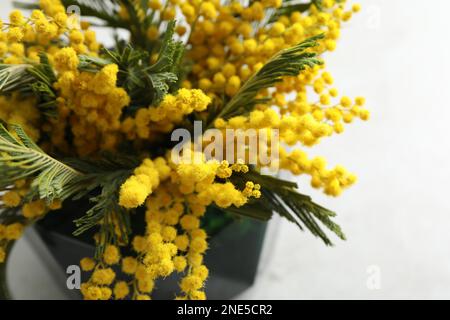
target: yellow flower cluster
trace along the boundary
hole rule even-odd
[[[223,161],[220,163],[216,160],[212,160],[206,161],[203,153],[194,152],[186,156],[180,164],[176,165],[174,169],[176,173],[172,177],[172,181],[178,183],[180,192],[190,196],[192,205],[206,207],[213,203],[222,208],[227,208],[233,205],[237,207],[240,207],[247,203],[248,199],[251,197],[259,198],[260,193],[256,192],[250,192],[247,188],[243,191],[239,190],[234,184],[228,181],[224,183],[216,182],[216,178],[226,179],[230,177],[233,171],[238,172],[248,172],[248,166],[240,164],[229,165],[227,161]]]
[[[201,289],[208,275],[208,269],[202,264],[203,254],[207,250],[206,233],[200,229],[200,218],[204,212],[185,206],[186,197],[176,190],[168,179],[151,194],[146,203],[146,234],[142,236],[135,236],[131,243],[136,255],[121,258],[118,248],[114,246],[107,247],[99,264],[90,258],[81,259],[80,265],[84,271],[93,271],[89,281],[82,285],[82,292],[85,298],[91,300],[109,299],[113,293],[115,299],[125,299],[131,295],[131,299],[142,300],[149,300],[157,278],[170,276],[173,272],[182,273],[189,270],[179,285],[183,293],[193,299],[205,299],[205,294]],[[115,274],[109,267],[116,264],[120,263],[122,272],[131,277],[131,281],[115,280]],[[182,230],[182,234],[178,234],[178,230]],[[192,277],[196,280],[192,283]]]
[[[335,41],[340,35],[340,21],[347,21],[351,16],[351,12],[343,10],[343,1],[324,1],[324,11],[320,11],[313,7],[308,14],[294,13],[290,16],[282,16],[275,22],[266,26],[262,26],[261,22],[270,17],[273,8],[281,6],[281,1],[254,1],[249,7],[245,7],[238,1],[232,1],[227,4],[223,5],[218,1],[185,1],[181,6],[181,10],[192,30],[189,41],[192,45],[189,55],[196,63],[193,67],[193,73],[189,79],[194,87],[198,87],[207,92],[219,96],[223,94],[233,96],[250,76],[260,69],[267,60],[282,49],[295,45],[309,37],[326,32],[326,38],[321,45],[318,52],[331,51],[336,47]]]
[[[20,206],[22,202],[23,198],[27,193],[29,190],[29,182],[23,179],[15,182],[13,186],[0,197],[1,201],[3,205],[4,206],[8,208],[15,208]]]
[[[86,300],[107,300],[111,299],[113,292],[109,286],[112,284],[115,279],[116,275],[112,268],[102,267],[99,265],[97,265],[94,270],[91,277],[88,282],[82,284],[80,290]]]
[[[165,96],[162,102],[157,106],[151,106],[148,108],[140,108],[134,117],[129,117],[122,122],[122,131],[127,135],[128,139],[133,139],[137,137],[143,139],[149,139],[151,136],[151,131],[156,132],[169,132],[188,115],[194,112],[201,112],[206,110],[212,100],[200,90],[196,89],[188,89],[182,88],[174,95],[169,94]]]
[[[80,262],[84,271],[94,271],[89,282],[84,285],[83,293],[86,299],[102,299],[103,295],[104,285],[111,286],[115,299],[124,299],[131,294],[133,299],[150,299],[156,279],[166,277],[175,272],[184,274],[179,286],[181,293],[178,298],[201,300],[206,298],[203,287],[209,273],[207,267],[203,265],[203,255],[208,248],[206,232],[201,227],[200,218],[205,214],[207,206],[214,202],[219,207],[226,208],[233,205],[239,207],[245,204],[250,197],[260,198],[260,185],[247,181],[243,190],[239,190],[230,182],[217,183],[216,178],[228,180],[234,172],[248,172],[248,167],[242,163],[230,165],[226,162],[206,161],[201,153],[188,155],[200,159],[199,163],[188,161],[177,164],[163,158],[145,159],[130,178],[122,185],[120,192],[120,204],[131,209],[146,203],[146,234],[142,236],[135,236],[131,244],[137,256],[126,256],[121,259],[122,272],[133,277],[131,289],[129,283],[118,279],[115,284],[94,280],[95,268],[103,269],[119,261],[120,255],[116,248],[106,248],[100,267],[96,267],[95,262],[87,257]],[[88,290],[92,285],[95,289]]]
[[[323,0],[324,11],[314,7],[306,14],[295,12],[288,16],[280,16],[276,22],[261,28],[257,22],[267,19],[267,7],[277,7],[282,2],[276,1],[256,1],[246,8],[236,1],[231,2],[227,5],[221,5],[214,1],[203,1],[199,7],[194,3],[183,5],[182,10],[188,23],[193,23],[192,17],[202,17],[195,21],[195,27],[189,40],[193,47],[189,54],[196,63],[190,76],[188,86],[197,86],[213,97],[220,105],[222,94],[233,96],[239,89],[241,84],[261,68],[268,59],[281,50],[292,46],[314,35],[325,33],[326,37],[315,50],[321,54],[335,49],[336,45],[335,41],[339,38],[341,24],[351,18],[353,13],[360,10],[360,5],[354,5],[350,11],[345,11],[345,1]],[[365,101],[361,96],[353,101],[345,96],[339,98],[338,90],[333,87],[334,80],[330,73],[323,70],[325,66],[316,66],[303,72],[297,77],[289,77],[280,82],[273,91],[263,90],[260,97],[272,95],[272,106],[259,106],[247,115],[234,117],[226,121],[218,118],[215,122],[215,127],[219,129],[252,129],[279,130],[281,144],[279,148],[281,168],[289,170],[295,174],[309,174],[312,178],[312,186],[324,189],[326,193],[335,196],[355,181],[355,177],[338,166],[340,174],[334,170],[314,169],[304,152],[300,150],[288,151],[285,146],[293,147],[300,145],[310,147],[319,143],[322,138],[343,133],[345,124],[349,124],[356,118],[368,121],[370,114],[364,107]]]
[[[13,186],[7,191],[0,196],[1,205],[0,206],[6,208],[16,208],[21,207],[22,216],[26,220],[22,223],[11,223],[7,225],[0,224],[0,263],[3,263],[6,257],[6,249],[9,243],[20,238],[26,225],[30,224],[33,221],[41,217],[51,210],[57,210],[61,208],[61,202],[56,199],[51,205],[46,204],[44,200],[37,200],[29,202],[24,202],[24,198],[29,191],[29,182],[25,180],[17,180]]]
[[[125,181],[120,190],[119,204],[126,208],[136,208],[143,204],[147,198],[162,182],[170,177],[171,181],[177,184],[180,192],[185,195],[196,195],[195,201],[192,201],[192,205],[197,206],[200,204],[205,208],[213,202],[220,207],[226,208],[232,205],[239,207],[247,203],[249,197],[254,197],[259,198],[260,194],[258,185],[250,190],[246,189],[243,191],[238,190],[231,182],[221,183],[215,183],[216,177],[223,179],[227,179],[231,176],[233,171],[240,172],[248,172],[248,166],[240,164],[229,165],[227,161],[220,163],[216,160],[206,161],[203,153],[194,153],[184,158],[182,162],[176,165],[171,162],[171,159],[157,158],[155,160],[145,159],[141,165],[135,170],[133,175]]]
[[[287,153],[283,148],[280,153],[280,167],[289,170],[294,174],[298,175],[303,174],[307,174],[311,176],[311,185],[315,188],[323,188],[326,194],[332,196],[339,196],[345,188],[349,187],[355,183],[357,179],[355,175],[348,172],[346,169],[339,165],[330,171],[326,167],[326,160],[321,157],[316,157],[310,160],[305,152],[297,149]]]
[[[100,48],[94,31],[88,29],[88,24],[74,23],[75,16],[67,16],[65,8],[59,0],[41,0],[39,4],[43,10],[34,10],[28,19],[19,11],[15,9],[10,15],[10,23],[0,30],[0,57],[5,64],[16,64],[15,68],[24,68],[29,61],[39,63],[39,53],[45,52],[57,71],[58,82],[54,85],[62,92],[58,98],[60,104],[58,111],[60,118],[44,124],[40,124],[39,114],[34,99],[20,99],[14,94],[11,98],[1,97],[0,118],[10,123],[20,124],[34,141],[39,141],[39,129],[45,132],[51,132],[52,143],[61,151],[69,151],[68,141],[65,136],[66,126],[76,124],[73,129],[74,141],[79,152],[83,154],[88,154],[101,148],[110,150],[117,142],[117,132],[111,133],[112,129],[117,131],[120,126],[119,120],[121,109],[128,104],[128,96],[123,89],[115,88],[115,81],[117,73],[116,67],[108,66],[97,75],[77,72],[79,54],[97,56]],[[61,48],[56,46],[64,35],[69,39],[69,46]],[[76,93],[82,86],[85,92],[81,97],[75,97]],[[90,125],[94,122],[98,124],[95,129]],[[86,100],[91,103],[86,105]],[[0,21],[2,27],[4,22]]]
[[[74,23],[75,16],[68,16],[64,7],[59,0],[41,0],[40,3],[42,10],[34,10],[31,14],[29,18],[24,16],[18,9],[11,12],[9,17],[10,23],[3,31],[0,31],[0,56],[5,64],[15,64],[24,63],[28,60],[39,62],[39,52],[47,52],[51,57],[57,49],[53,43],[59,41],[61,36],[66,35],[70,41],[70,46],[80,54],[97,54],[99,49],[99,45],[95,37],[95,32],[87,29],[87,25],[80,26],[78,23]],[[85,27],[86,30],[80,30],[80,27]],[[0,20],[0,26],[4,25]]]
[[[127,179],[127,181],[121,186],[120,191],[119,204],[126,208],[136,208],[142,205],[150,194],[159,186],[160,182],[169,178],[171,169],[167,164],[165,158],[159,157],[153,161],[150,159],[145,159],[141,165],[134,170],[134,175]]]
[[[52,133],[52,143],[62,149],[67,150],[65,135],[66,129],[69,125],[74,138],[73,143],[77,149],[79,155],[88,155],[99,150],[113,150],[119,141],[120,118],[124,107],[128,105],[130,100],[126,91],[122,88],[116,86],[118,69],[117,65],[113,64],[105,66],[98,73],[82,72],[77,71],[78,58],[74,49],[70,48],[63,48],[55,54],[55,65],[59,73],[55,88],[60,92],[58,109],[59,115],[57,119],[50,119],[51,124],[45,128]]]
[[[158,277],[166,277],[175,272],[186,274],[179,285],[184,295],[192,299],[204,299],[205,295],[202,289],[204,282],[208,276],[208,270],[203,264],[203,255],[207,248],[206,234],[200,227],[200,218],[205,213],[205,208],[198,208],[186,205],[187,197],[177,190],[170,180],[166,182],[152,194],[147,201],[146,221],[147,225],[147,232],[145,237],[136,237],[133,242],[134,249],[142,258],[136,269],[135,275],[138,291],[135,295],[151,294],[154,282]],[[187,287],[184,282],[191,277],[195,277],[196,281],[194,286]]]
[[[116,286],[120,289],[115,288],[111,289],[112,284],[116,279],[116,274],[111,267],[118,264],[121,259],[120,250],[117,246],[109,245],[105,249],[101,260],[99,263],[91,258],[83,258],[80,262],[80,266],[83,271],[92,272],[91,276],[87,282],[81,285],[81,292],[86,300],[108,300],[112,298],[113,294],[117,296],[125,290],[124,283],[117,282]],[[126,288],[128,287],[125,282]]]
[[[364,120],[368,120],[369,115],[367,110],[363,108],[365,101],[362,97],[356,98],[354,102],[347,97],[343,97],[335,105],[331,106],[331,99],[327,95],[327,100],[312,105],[307,102],[305,93],[298,93],[296,100],[286,104],[286,109],[281,109],[286,103],[281,104],[279,112],[271,108],[267,108],[253,111],[247,116],[238,116],[226,121],[222,119],[216,119],[215,126],[220,129],[230,128],[235,129],[255,129],[278,130],[281,142],[288,146],[295,146],[299,144],[309,147],[319,143],[322,138],[330,136],[334,133],[340,134],[344,130],[343,123],[351,123],[356,116]],[[281,169],[285,169],[296,175],[307,174],[312,177],[312,185],[316,188],[324,188],[326,194],[334,196],[340,195],[342,190],[350,186],[356,181],[355,177],[340,166],[331,171],[326,170],[325,160],[315,159],[311,162],[305,152],[298,149],[288,152],[284,146],[279,144],[280,164]],[[321,76],[331,82],[331,76],[326,73]],[[332,95],[337,96],[334,90],[330,89]],[[340,171],[338,175],[335,170]]]
[[[244,82],[254,74],[273,56],[282,49],[288,48],[314,35],[325,33],[325,38],[315,50],[319,54],[335,50],[342,23],[351,19],[353,13],[360,11],[360,6],[356,4],[349,10],[344,9],[346,1],[325,0],[322,4],[324,10],[320,10],[314,6],[306,13],[295,12],[289,15],[281,15],[271,24],[264,25],[260,23],[268,18],[274,8],[281,6],[282,1],[254,1],[247,8],[238,1],[234,1],[224,4],[218,1],[196,1],[168,2],[167,6],[162,6],[160,1],[154,0],[150,8],[161,13],[179,8],[183,16],[180,35],[184,34],[186,29],[192,29],[188,41],[192,47],[187,54],[195,62],[187,81],[183,82],[186,88],[199,87],[219,105],[224,101],[223,95],[231,97],[237,93]],[[317,188],[323,188],[326,194],[337,196],[347,187],[354,183],[356,178],[340,166],[328,171],[321,165],[316,169],[303,151],[299,150],[288,151],[285,146],[293,147],[300,144],[308,148],[319,143],[322,138],[343,133],[345,124],[349,124],[356,118],[368,121],[370,114],[364,107],[364,98],[358,97],[353,101],[345,96],[339,98],[338,90],[333,86],[334,80],[330,73],[325,71],[323,65],[303,71],[298,77],[287,77],[272,91],[264,90],[259,93],[261,97],[269,95],[272,97],[272,106],[259,106],[248,115],[235,117],[228,120],[217,119],[215,123],[216,128],[251,129],[279,130],[281,143],[279,147],[281,168],[289,170],[295,174],[309,174],[312,178],[312,185]],[[152,28],[147,34],[153,38],[159,31]],[[149,129],[144,125],[144,131],[141,137],[148,137]],[[226,194],[231,195],[232,186],[228,186]],[[143,112],[141,119],[150,117]],[[213,184],[211,193],[218,191]]]
[[[11,188],[11,189],[0,196],[1,203],[3,207],[10,208],[16,208],[21,206],[22,214],[27,220],[32,220],[41,216],[48,212],[50,210],[55,210],[59,209],[61,205],[61,201],[55,200],[51,205],[47,205],[44,200],[38,200],[24,203],[23,199],[29,190],[29,183],[25,180],[18,180]],[[16,225],[12,230],[17,230],[18,225]],[[8,239],[11,240],[17,240],[13,238]]]

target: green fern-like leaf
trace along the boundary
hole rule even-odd
[[[0,64],[0,94],[7,94],[16,91],[20,90],[32,83],[35,78],[26,71],[32,66],[29,64],[18,64],[14,65],[6,64]]]
[[[35,96],[37,99],[37,106],[43,114],[52,117],[56,115],[56,93],[53,87],[56,77],[54,71],[49,62],[47,55],[44,53],[40,53],[40,62],[36,64],[26,64],[6,65],[0,64],[0,94],[4,95],[14,92],[18,92],[23,96]]]
[[[39,195],[39,198],[46,199],[49,203],[56,198],[65,200],[69,195],[67,191],[82,175],[82,173],[63,163],[49,156],[32,141],[26,134],[20,126],[14,125],[10,125],[12,133],[8,131],[3,124],[0,124],[0,170],[2,174],[0,177],[0,187],[4,188],[12,184],[18,180],[33,177],[32,190]]]
[[[161,43],[161,46],[156,63],[145,69],[145,71],[150,77],[153,86],[156,92],[154,99],[156,103],[162,100],[163,96],[168,93],[172,85],[178,82],[180,78],[179,73],[181,69],[180,65],[184,54],[184,45],[182,42],[173,40],[176,22],[171,20],[168,25]]]
[[[175,21],[171,21],[168,25],[163,38],[160,44],[158,58],[156,62],[151,65],[149,52],[139,49],[133,47],[129,44],[123,47],[111,50],[105,49],[101,57],[92,57],[81,55],[79,69],[83,71],[92,72],[97,72],[103,67],[108,64],[114,63],[118,65],[120,70],[117,85],[126,89],[131,98],[131,102],[126,112],[131,113],[135,112],[140,107],[158,104],[163,98],[167,94],[176,90],[181,74],[184,70],[181,66],[181,62],[184,54],[184,44],[174,40]]]
[[[130,213],[118,204],[118,196],[120,187],[127,178],[132,174],[132,170],[117,170],[102,174],[90,174],[86,178],[92,178],[92,181],[95,181],[95,186],[101,189],[99,194],[89,199],[94,205],[80,218],[74,221],[77,228],[73,234],[78,236],[95,227],[99,227],[101,236],[96,247],[96,256],[100,257],[107,245],[113,243],[115,244],[128,242],[128,237],[131,232],[130,217]],[[79,194],[76,198],[86,196],[83,194]],[[116,227],[118,227],[118,233]]]
[[[183,53],[184,49],[184,45],[180,41],[176,41],[173,39],[176,25],[175,21],[170,21],[167,27],[162,40],[157,62],[155,64],[148,68],[148,71],[153,72],[173,72],[177,68]]]
[[[232,208],[226,210],[236,214],[266,221],[271,218],[273,213],[277,213],[282,217],[295,224],[302,230],[307,229],[315,236],[321,238],[326,245],[334,245],[322,228],[325,227],[341,239],[346,240],[345,236],[340,227],[332,220],[337,214],[313,202],[311,198],[298,192],[296,183],[270,176],[261,174],[252,170],[246,174],[242,181],[237,181],[238,184],[249,179],[261,185],[261,189],[262,195],[260,199],[250,201],[248,204],[240,208]],[[241,179],[235,175],[234,179]]]
[[[225,105],[216,118],[222,118],[227,119],[234,116],[247,113],[252,110],[256,104],[267,102],[267,99],[257,99],[257,94],[263,89],[270,88],[287,76],[296,76],[307,67],[312,67],[323,62],[316,58],[316,54],[305,50],[316,46],[318,40],[323,38],[323,34],[308,39],[301,43],[291,48],[283,50],[277,54],[272,58],[255,74],[251,78],[247,80],[235,96]]]
[[[121,185],[132,173],[133,168],[138,164],[135,158],[115,155],[114,159],[103,158],[93,161],[74,159],[69,159],[65,162],[55,159],[47,154],[29,138],[21,127],[17,125],[9,125],[7,130],[4,124],[0,124],[0,189],[4,190],[11,186],[15,181],[27,178],[32,179],[31,189],[25,199],[27,201],[37,198],[44,199],[50,204],[55,199],[64,200],[68,199],[77,200],[88,197],[94,205],[86,214],[75,222],[77,228],[74,234],[79,235],[94,227],[99,227],[102,236],[97,248],[97,254],[101,254],[106,245],[113,243],[123,243],[128,241],[128,236],[131,232],[128,212],[118,205],[118,191]],[[2,216],[3,218],[8,211],[3,211]],[[120,233],[116,234],[119,227]]]

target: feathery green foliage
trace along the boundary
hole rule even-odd
[[[0,64],[0,94],[5,95],[10,94],[13,92],[18,92],[24,96],[33,96],[37,98],[37,107],[41,110],[44,115],[52,117],[56,115],[56,94],[53,88],[53,85],[56,80],[55,74],[45,53],[40,53],[40,62],[37,64],[16,64],[10,65],[4,64]]]
[[[221,118],[228,119],[234,116],[245,114],[251,111],[256,104],[262,104],[268,102],[268,98],[257,99],[257,94],[263,89],[272,87],[277,83],[281,81],[283,77],[290,76],[296,76],[307,67],[312,67],[323,62],[316,58],[316,54],[311,52],[307,52],[307,49],[317,46],[317,40],[322,39],[324,35],[320,35],[310,38],[295,46],[281,51],[273,57],[256,73],[252,77],[246,81],[236,95],[225,105],[216,118]]]
[[[130,213],[118,204],[118,195],[120,187],[127,178],[132,174],[132,170],[118,170],[104,173],[88,175],[86,178],[95,181],[95,186],[101,189],[101,193],[90,198],[90,202],[94,204],[92,208],[87,211],[84,216],[74,221],[77,228],[73,233],[76,237],[95,227],[100,226],[100,238],[96,248],[96,256],[100,257],[107,245],[113,243],[128,243],[128,236],[131,232],[129,217]],[[86,196],[82,193],[73,198],[76,199]],[[117,226],[119,234],[115,231]]]
[[[3,124],[0,124],[0,170],[2,174],[0,178],[0,188],[4,189],[18,180],[34,177],[32,185],[31,193],[51,203],[54,199],[65,199],[71,195],[71,190],[80,188],[80,185],[75,188],[75,184],[82,175],[82,173],[63,163],[49,156],[32,141],[26,134],[20,126],[14,125],[10,125],[12,133],[8,131]]]
[[[76,200],[87,197],[95,204],[84,216],[75,222],[78,229],[74,232],[78,235],[96,226],[101,222],[101,227],[104,232],[105,241],[126,241],[128,235],[131,231],[129,226],[128,213],[118,205],[118,191],[121,184],[132,174],[132,169],[138,164],[135,158],[116,155],[114,160],[105,158],[94,162],[75,159],[69,159],[65,162],[60,161],[48,155],[29,138],[19,125],[9,125],[10,130],[0,123],[0,170],[2,174],[0,178],[0,188],[5,189],[16,181],[28,178],[32,179],[31,190],[24,200],[44,199],[49,203],[56,199],[62,200],[71,199]],[[116,226],[122,231],[119,239],[114,231]],[[102,242],[97,249],[101,251],[108,242]]]
[[[172,87],[173,90],[177,89],[176,84],[181,77],[184,70],[181,65],[184,54],[185,48],[184,44],[180,41],[175,41],[174,38],[175,25],[176,27],[175,21],[171,21],[168,25],[163,39],[162,40],[157,62],[150,66],[147,70],[150,76],[153,86],[156,91],[156,100],[157,102],[161,101],[165,94],[169,92]]]
[[[34,80],[32,76],[27,73],[27,69],[32,66],[28,64],[18,64],[14,65],[8,64],[0,64],[0,93],[4,95],[21,89],[27,86]]]
[[[56,81],[56,77],[53,69],[50,64],[48,57],[44,52],[39,54],[40,59],[40,63],[31,67],[27,69],[27,73],[31,75],[34,79],[28,86],[30,94],[32,94],[38,99],[37,106],[42,112],[44,114],[50,117],[56,116],[56,109],[57,105],[56,100],[57,96],[55,90],[53,86]]]
[[[331,241],[319,225],[316,220],[319,220],[324,226],[337,235],[340,239],[344,240],[346,239],[340,227],[330,219],[337,215],[333,212],[313,202],[310,197],[299,193],[296,190],[287,188],[267,188],[262,189],[262,197],[268,200],[269,204],[269,207],[276,209],[278,214],[296,224],[299,228],[303,230],[302,225],[308,229],[313,235],[323,240],[326,245],[332,245]]]
[[[154,64],[150,63],[150,53],[143,50],[134,48],[130,45],[112,50],[105,49],[100,58],[81,55],[79,69],[83,71],[96,72],[101,68],[108,64],[114,63],[118,65],[120,70],[117,85],[126,89],[131,99],[127,112],[133,112],[138,108],[160,103],[165,95],[176,90],[179,76],[183,71],[181,64],[184,53],[184,44],[173,39],[175,24],[173,20],[168,26],[164,37],[161,42],[158,59]]]
[[[269,220],[275,212],[289,221],[294,223],[302,230],[307,229],[315,236],[321,238],[326,245],[332,245],[331,241],[319,224],[320,223],[327,228],[341,239],[345,240],[345,236],[339,226],[331,220],[336,214],[312,201],[311,197],[302,194],[297,191],[297,184],[293,182],[287,181],[251,170],[250,172],[245,175],[245,179],[249,179],[261,185],[261,189],[262,195],[260,199],[253,200],[243,207],[227,209],[229,212],[265,221]]]
[[[319,237],[328,245],[332,245],[331,241],[319,225],[318,221],[342,239],[346,239],[340,227],[331,220],[335,213],[314,203],[311,198],[296,191],[297,186],[295,183],[264,175],[253,171],[245,175],[247,178],[261,185],[262,197],[256,201],[254,200],[241,208],[226,209],[233,213],[263,220],[269,220],[274,212],[294,223],[302,230],[306,228],[315,236]],[[260,90],[272,87],[284,77],[289,76],[296,76],[307,67],[311,67],[322,63],[313,52],[306,51],[316,46],[318,40],[323,39],[324,35],[318,35],[308,39],[294,47],[283,50],[271,59],[241,87],[240,91],[228,102],[215,118],[221,118],[228,119],[234,116],[245,114],[251,111],[256,104],[267,103],[270,99],[260,99],[256,98]]]

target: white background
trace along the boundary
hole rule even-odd
[[[372,115],[371,122],[353,125],[341,136],[325,141],[310,153],[327,156],[331,164],[342,164],[359,175],[359,183],[338,199],[330,199],[309,188],[306,180],[300,179],[301,190],[312,195],[317,201],[339,213],[338,220],[349,238],[345,243],[336,239],[334,248],[328,248],[308,234],[300,232],[295,226],[283,221],[278,225],[277,234],[268,238],[270,258],[262,270],[254,287],[241,296],[250,299],[341,299],[450,298],[450,205],[448,199],[450,176],[450,152],[447,127],[450,115],[450,84],[448,77],[450,71],[449,18],[450,2],[443,0],[418,1],[402,0],[362,0],[363,11],[344,27],[337,51],[327,57],[328,65],[336,80],[336,86],[345,94],[366,96]],[[16,298],[59,298],[58,291],[26,242],[22,240],[13,256],[10,270],[11,282]],[[8,1],[2,1],[0,8],[2,17],[6,17],[9,10]],[[367,286],[379,274],[380,287]]]

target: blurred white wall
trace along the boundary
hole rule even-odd
[[[242,298],[309,299],[450,298],[450,204],[447,200],[448,182],[450,178],[450,148],[447,128],[450,116],[450,84],[447,76],[450,72],[450,45],[448,41],[450,1],[441,0],[419,1],[397,0],[362,0],[363,11],[344,27],[337,51],[327,57],[328,67],[335,77],[340,92],[353,96],[365,95],[372,113],[371,122],[351,125],[344,135],[325,141],[310,154],[327,156],[331,164],[342,164],[359,175],[359,183],[338,199],[330,199],[309,188],[307,180],[300,179],[301,190],[312,195],[316,201],[338,212],[338,220],[349,238],[346,242],[335,240],[336,247],[328,248],[307,233],[300,233],[295,226],[283,221],[280,225],[277,236],[267,239],[273,246],[269,262],[260,274],[256,285],[241,296]],[[11,269],[11,282],[18,298],[56,297],[58,292],[26,244],[22,242],[14,254]],[[6,17],[9,10],[8,0],[0,3],[1,17]],[[32,275],[30,269],[31,264],[34,270]]]

